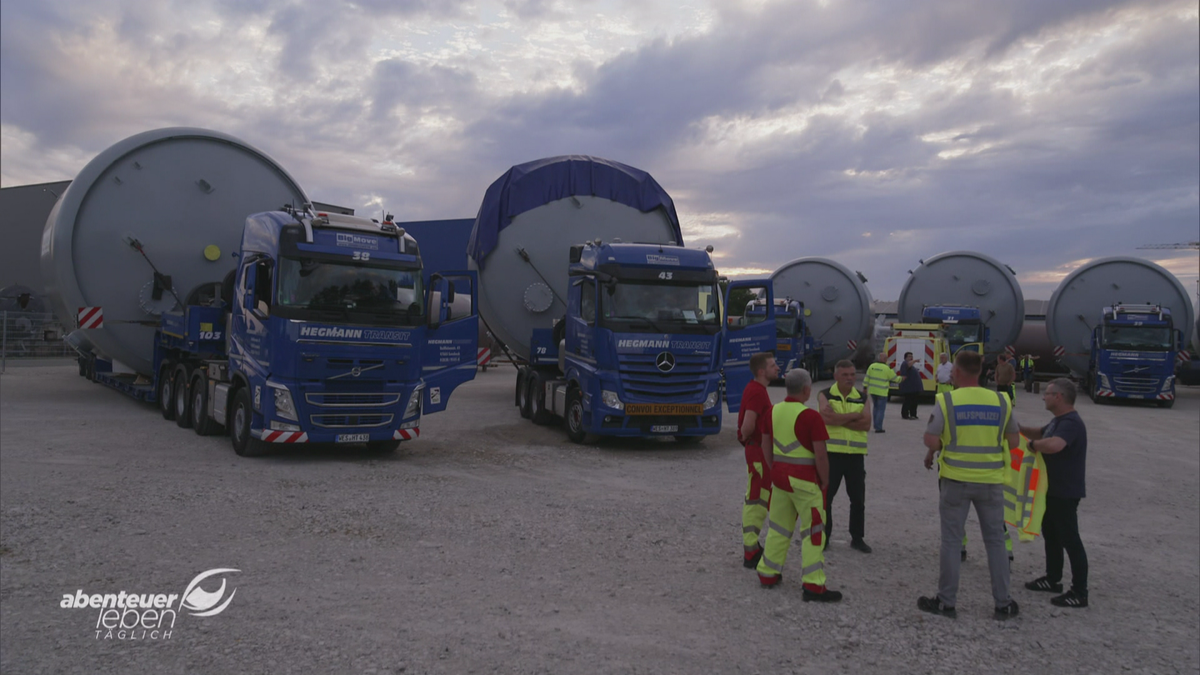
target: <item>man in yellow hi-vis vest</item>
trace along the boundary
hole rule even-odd
[[[886,363],[887,359],[886,353],[880,352],[876,357],[876,362],[871,364],[867,369],[864,378],[864,384],[871,399],[873,425],[875,433],[884,433],[883,424],[891,385],[900,381],[899,375]]]
[[[820,413],[804,405],[811,395],[812,379],[805,369],[792,369],[785,377],[787,398],[773,407],[763,434],[764,447],[772,448],[772,494],[765,547],[757,568],[761,584],[769,588],[779,584],[793,534],[800,539],[801,555],[802,599],[806,601],[837,602],[843,597],[840,592],[827,589],[824,568],[823,541],[825,535],[823,490],[828,480],[828,461],[825,444],[829,437]]]
[[[849,527],[852,540],[851,547],[864,553],[873,551],[865,541],[865,460],[868,450],[868,430],[871,424],[870,404],[865,393],[854,387],[857,373],[853,363],[848,360],[840,360],[835,364],[834,373],[836,384],[818,395],[819,410],[828,430],[829,476],[825,502],[826,518],[826,549],[832,532],[832,503],[844,478],[850,504]]]
[[[954,391],[937,394],[935,407],[924,437],[928,451],[924,462],[927,469],[932,469],[935,454],[939,453],[941,539],[939,589],[935,596],[918,598],[918,609],[933,613],[956,617],[956,600],[961,562],[960,547],[969,510],[974,504],[987,552],[996,619],[1007,619],[1017,615],[1019,606],[1010,596],[1010,572],[1004,545],[1004,496],[1007,450],[1019,444],[1019,431],[1007,396],[978,386],[983,358],[976,352],[959,351],[951,376],[957,387]]]

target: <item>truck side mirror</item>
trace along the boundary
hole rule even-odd
[[[248,292],[243,295],[242,305],[244,309],[249,311],[255,309],[255,301],[253,292]]]
[[[455,288],[453,282],[447,282],[447,289],[445,298],[447,303],[453,303],[455,299]]]

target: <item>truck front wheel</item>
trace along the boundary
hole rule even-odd
[[[181,364],[176,367],[172,381],[172,396],[174,400],[174,417],[177,425],[181,428],[190,428],[192,424],[190,409],[189,384],[190,372],[186,365]]]
[[[587,434],[583,421],[582,395],[578,388],[573,388],[568,391],[566,402],[565,427],[569,439],[574,443],[581,444],[586,440]]]
[[[253,413],[250,394],[246,386],[238,389],[234,395],[232,404],[229,411],[229,425],[232,444],[236,454],[245,457],[253,457],[265,454],[266,448],[265,444],[251,436],[251,426]]]

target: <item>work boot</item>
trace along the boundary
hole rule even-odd
[[[763,549],[759,548],[750,558],[744,558],[743,564],[746,569],[756,569],[757,566],[763,554]]]
[[[758,576],[762,587],[765,588],[773,588],[779,585],[782,580],[782,574],[768,576],[760,573]]]
[[[806,601],[831,603],[841,601],[843,594],[839,591],[835,591],[826,589],[819,592],[813,591],[804,587],[801,600]]]
[[[995,620],[1007,620],[1016,617],[1019,613],[1019,608],[1016,601],[1010,601],[1010,603],[1004,607],[995,609],[994,616]]]
[[[937,597],[923,597],[919,597],[917,605],[920,610],[927,612],[944,616],[948,618],[956,618],[956,611],[955,607],[947,606]]]
[[[872,549],[863,539],[860,538],[852,540],[851,547],[852,548],[861,552],[868,554],[872,552]]]

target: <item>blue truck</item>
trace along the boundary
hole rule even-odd
[[[204,436],[227,429],[236,453],[254,457],[278,443],[361,443],[384,452],[418,436],[421,415],[443,411],[454,388],[474,377],[477,328],[475,272],[461,270],[423,276],[419,243],[396,224],[303,209],[258,213],[246,219],[236,266],[224,279],[199,286],[177,307],[163,313],[154,334],[153,373],[151,380],[113,372],[112,362],[91,352],[80,353],[80,372],[93,380],[158,405],[163,417]]]
[[[824,365],[824,343],[812,334],[806,318],[809,314],[803,303],[789,298],[775,298],[776,341],[774,352],[779,368],[779,378],[784,378],[789,370],[800,368],[807,370],[815,379],[819,377]],[[763,321],[766,317],[765,304],[756,300],[747,304],[743,322],[750,325]]]
[[[949,344],[951,359],[962,349],[975,352],[982,355],[991,335],[990,330],[983,322],[978,307],[939,305],[924,306],[922,313],[922,323],[942,325],[944,336]]]
[[[1182,332],[1174,327],[1171,310],[1160,305],[1142,304],[1118,304],[1104,308],[1101,320],[1092,330],[1091,348],[1085,386],[1094,401],[1098,403],[1119,399],[1154,400],[1160,407],[1172,408],[1175,400],[1175,378],[1176,358],[1182,346]]]
[[[709,249],[685,249],[673,201],[648,173],[610,160],[578,155],[544,159],[513,167],[487,189],[468,248],[469,263],[480,272],[480,317],[518,366],[513,399],[522,416],[540,424],[562,423],[570,440],[581,443],[591,436],[640,437],[671,436],[681,442],[693,442],[720,431],[723,403],[736,412],[743,389],[751,378],[747,363],[753,353],[774,350],[776,335],[773,298],[769,280],[735,281],[722,291]],[[732,293],[765,293],[768,307],[764,322],[749,326],[727,324],[725,308]]]

